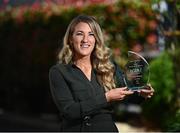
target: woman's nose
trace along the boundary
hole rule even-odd
[[[88,36],[86,35],[84,35],[82,40],[83,42],[87,42],[88,40]]]

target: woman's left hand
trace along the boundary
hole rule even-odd
[[[154,90],[150,84],[148,84],[147,87],[143,88],[145,89],[138,90],[138,92],[141,96],[145,98],[145,99],[150,98],[153,96],[154,92]]]

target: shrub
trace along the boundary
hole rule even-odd
[[[168,121],[170,122],[167,122],[165,130],[169,132],[176,132],[180,131],[180,110],[178,111],[177,112],[174,116],[175,117],[173,117]]]
[[[150,67],[151,73],[150,82],[155,90],[154,96],[147,102],[144,103],[142,107],[143,107],[143,112],[145,117],[150,120],[153,121],[154,124],[158,124],[159,126],[163,128],[166,124],[166,123],[173,115],[173,98],[175,91],[175,84],[174,77],[173,64],[171,56],[166,52],[165,52],[156,59],[155,59],[151,62],[150,63]]]

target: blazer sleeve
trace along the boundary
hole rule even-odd
[[[99,112],[102,108],[107,106],[108,104],[104,93],[94,96],[96,97],[91,97],[84,101],[78,101],[74,100],[73,95],[71,92],[71,90],[67,84],[60,71],[56,67],[52,67],[50,70],[49,74],[50,86],[53,97],[56,104],[59,110],[63,115],[66,119],[70,119],[71,120],[75,119],[79,119],[83,118],[88,115],[92,115]]]

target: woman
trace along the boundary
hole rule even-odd
[[[59,63],[51,68],[49,74],[51,91],[58,108],[62,115],[62,131],[93,131],[118,132],[117,128],[114,123],[112,117],[112,110],[111,103],[114,101],[120,101],[124,99],[129,95],[131,95],[135,92],[129,90],[125,87],[116,88],[115,81],[115,75],[117,72],[115,67],[110,60],[110,51],[104,44],[103,35],[101,29],[99,25],[94,18],[90,16],[80,15],[72,20],[68,27],[64,37],[64,45],[58,56],[59,58]],[[153,94],[153,90],[150,86],[149,90],[145,89],[139,92],[139,94],[146,98],[150,98]],[[123,87],[122,76],[121,74],[119,77],[117,77],[122,85]]]

